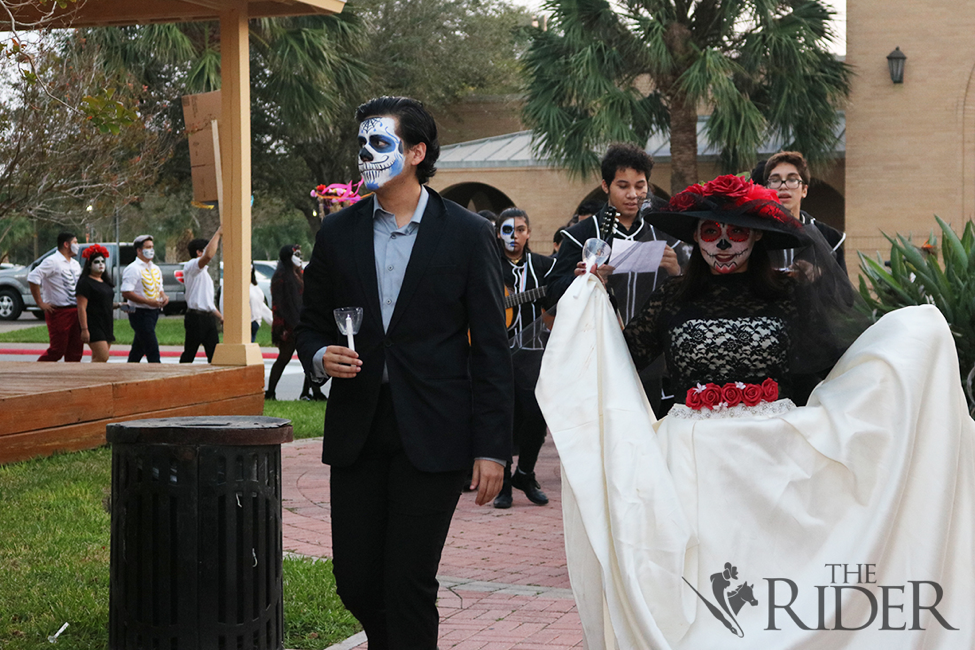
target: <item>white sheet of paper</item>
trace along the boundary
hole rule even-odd
[[[643,273],[656,272],[660,265],[666,246],[666,242],[660,241],[639,242],[617,239],[612,241],[612,254],[609,263],[615,267],[614,273]]]

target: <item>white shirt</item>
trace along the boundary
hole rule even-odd
[[[161,270],[152,261],[144,262],[138,258],[126,267],[123,273],[121,287],[121,292],[133,292],[148,300],[159,300],[163,293],[163,287]],[[154,309],[148,305],[129,300],[128,304],[133,307],[141,309]]]
[[[214,284],[208,272],[206,264],[201,270],[199,266],[199,257],[187,261],[183,267],[183,278],[185,286],[185,297],[187,308],[201,311],[212,312],[216,310],[214,299]]]
[[[77,304],[75,292],[82,270],[78,261],[73,258],[67,260],[61,252],[56,252],[47,258],[27,275],[28,282],[39,285],[41,289],[42,300],[56,307],[71,307]]]
[[[258,322],[262,320],[272,325],[273,314],[265,303],[265,296],[259,285],[249,284],[249,299],[251,314],[251,322]]]

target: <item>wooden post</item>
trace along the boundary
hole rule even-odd
[[[220,14],[222,106],[220,137],[222,192],[219,205],[224,233],[223,243],[224,261],[224,339],[214,352],[213,365],[254,365],[263,363],[259,347],[250,342],[249,290],[251,251],[251,153],[248,0],[230,0]]]

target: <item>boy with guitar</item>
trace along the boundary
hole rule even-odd
[[[688,259],[688,251],[678,240],[656,230],[639,216],[641,209],[652,197],[649,193],[649,181],[653,164],[652,158],[638,145],[611,144],[601,162],[602,188],[608,198],[606,204],[592,217],[562,231],[563,240],[549,278],[544,306],[553,307],[574,279],[574,271],[582,259],[582,249],[586,240],[595,237],[612,244],[621,240],[634,242],[665,241],[667,245],[658,269],[648,272],[614,274],[614,258],[599,269],[599,273],[607,276],[607,285],[624,325],[640,311],[652,292],[668,278],[681,274],[681,263]],[[661,386],[662,362],[658,361],[641,373],[647,393],[655,412],[661,415]]]
[[[545,294],[547,278],[555,263],[553,258],[531,252],[528,245],[531,233],[529,217],[523,210],[510,208],[503,211],[497,219],[496,230],[502,254],[501,259],[503,280],[506,286],[505,308],[515,380],[514,442],[518,450],[518,465],[516,471],[511,471],[512,461],[508,460],[505,470],[503,488],[494,501],[494,508],[509,508],[512,504],[512,487],[522,490],[531,502],[540,505],[548,504],[548,498],[541,489],[534,475],[534,469],[546,432],[546,425],[534,395],[543,349],[533,334],[533,325],[543,314],[541,299]]]

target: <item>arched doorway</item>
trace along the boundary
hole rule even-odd
[[[506,208],[514,206],[514,202],[509,197],[499,190],[487,184],[472,182],[456,184],[445,189],[440,194],[445,198],[453,201],[474,212],[489,210],[497,214]]]
[[[820,220],[841,232],[845,232],[845,197],[830,185],[813,177],[807,196],[802,201],[801,209],[816,219]]]

